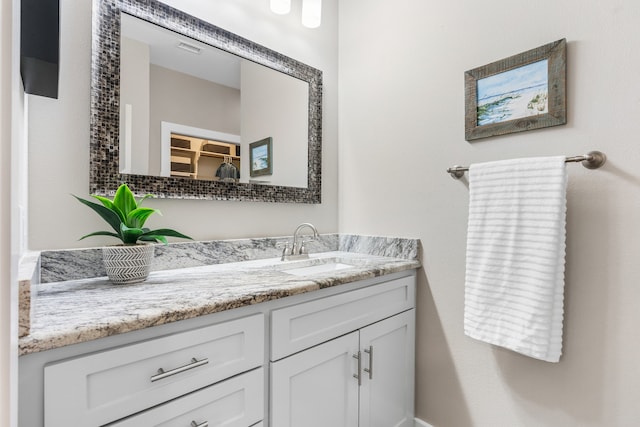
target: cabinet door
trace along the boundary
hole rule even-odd
[[[362,386],[360,390],[360,427],[404,427],[413,426],[414,406],[414,348],[415,310],[412,309],[364,328],[360,332],[360,342],[362,353]]]
[[[354,332],[280,360],[271,364],[271,427],[356,427],[358,423],[358,379],[353,377],[357,372],[358,360],[352,356],[358,352],[358,333]]]

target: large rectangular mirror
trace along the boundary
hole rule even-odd
[[[93,0],[94,27],[92,59],[92,98],[90,192],[98,194],[112,194],[121,182],[127,182],[137,194],[154,193],[157,197],[307,203],[319,203],[321,182],[321,120],[322,75],[320,71],[156,1],[110,0]],[[269,139],[270,143],[269,158],[259,160],[270,165],[269,174],[254,174],[249,147],[256,142]]]

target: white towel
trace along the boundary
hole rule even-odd
[[[528,356],[551,362],[558,362],[562,351],[567,173],[564,156],[507,160],[473,165],[469,169],[469,187],[470,195],[466,263],[465,304],[464,324],[465,334],[473,338],[510,349]]]

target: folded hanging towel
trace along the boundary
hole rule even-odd
[[[516,159],[471,165],[469,171],[469,189],[470,195],[466,263],[464,333],[473,338],[510,349],[528,356],[551,362],[559,362],[562,348],[567,174],[564,157],[555,157]]]

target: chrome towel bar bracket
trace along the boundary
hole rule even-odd
[[[603,166],[606,162],[606,155],[599,151],[591,151],[585,155],[574,156],[565,158],[565,162],[581,162],[583,166],[589,169],[597,169]],[[447,169],[447,172],[455,179],[459,179],[464,176],[465,172],[469,170],[469,166],[463,166],[455,165]]]

